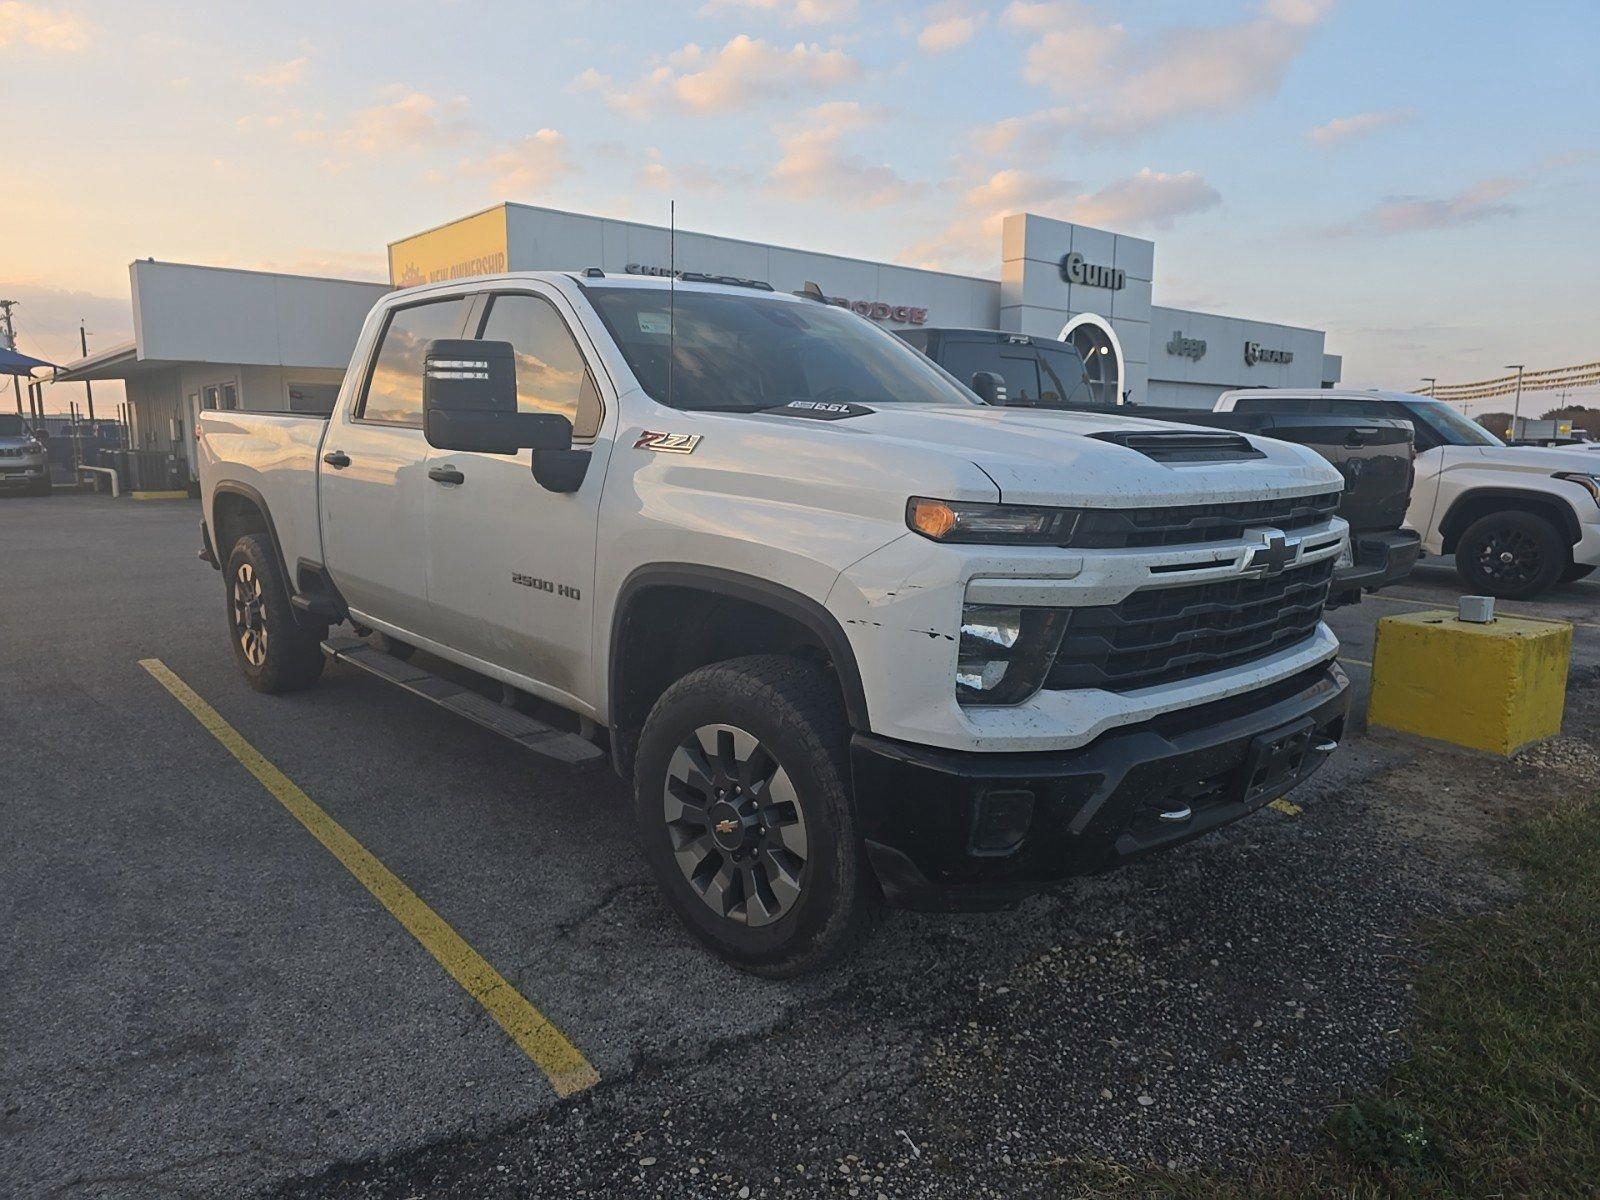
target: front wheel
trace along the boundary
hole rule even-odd
[[[226,570],[228,623],[234,655],[251,686],[259,692],[280,693],[310,687],[320,675],[324,665],[319,632],[301,627],[290,605],[287,588],[273,545],[265,534],[255,533],[239,538],[231,551]]]
[[[864,932],[876,897],[857,830],[848,782],[847,731],[837,687],[823,669],[784,656],[754,656],[700,668],[677,682],[657,701],[641,733],[635,768],[635,806],[644,853],[669,902],[688,928],[709,948],[741,969],[772,977],[789,977],[815,969],[840,955]]]
[[[1558,531],[1549,521],[1531,513],[1513,510],[1487,515],[1472,523],[1462,534],[1455,547],[1457,571],[1467,585],[1475,591],[1505,599],[1528,599],[1546,590],[1560,579],[1568,561],[1567,547]]]

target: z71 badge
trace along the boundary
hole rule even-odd
[[[634,444],[634,448],[666,453],[692,454],[702,439],[702,435],[643,431]]]

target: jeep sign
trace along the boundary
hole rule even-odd
[[[1063,255],[1059,265],[1061,278],[1066,282],[1115,290],[1121,290],[1125,285],[1125,272],[1119,269],[1086,262],[1081,254],[1074,252]]]
[[[1263,347],[1257,342],[1247,341],[1244,346],[1244,360],[1247,366],[1252,366],[1261,363],[1288,364],[1294,360],[1292,352],[1285,350],[1271,349]]]
[[[1181,357],[1188,357],[1195,361],[1202,359],[1206,353],[1207,345],[1206,340],[1190,338],[1183,336],[1180,331],[1174,331],[1171,341],[1167,343],[1165,348],[1168,354]]]

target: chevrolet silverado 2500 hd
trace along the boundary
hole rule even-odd
[[[330,417],[206,411],[199,427],[203,555],[223,568],[233,652],[256,689],[281,692],[311,684],[332,655],[567,762],[603,755],[631,782],[642,849],[674,910],[706,945],[745,968],[779,976],[813,968],[850,942],[875,899],[932,909],[986,908],[1194,837],[1281,796],[1323,761],[1342,735],[1348,687],[1321,611],[1345,537],[1338,472],[1309,450],[1266,439],[1103,416],[992,409],[899,340],[844,310],[758,285],[609,276],[596,270],[469,279],[391,293],[369,315]],[[341,621],[381,642],[325,637]]]
[[[1416,479],[1405,523],[1419,532],[1426,553],[1454,555],[1457,573],[1471,590],[1509,599],[1524,599],[1538,595],[1557,583],[1583,579],[1600,566],[1600,473],[1592,454],[1578,447],[1509,446],[1449,403],[1421,395],[1373,390],[1333,389],[1313,390],[1265,389],[1225,392],[1216,403],[1217,411],[1241,414],[1303,412],[1401,419],[1413,424],[1417,441]]]

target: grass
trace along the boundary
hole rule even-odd
[[[1104,1183],[1112,1195],[1215,1200],[1318,1197],[1379,1198],[1568,1197],[1600,1200],[1600,802],[1590,797],[1523,821],[1506,836],[1503,851],[1523,876],[1527,892],[1507,910],[1439,926],[1432,931],[1430,959],[1416,983],[1419,1005],[1406,1060],[1382,1089],[1333,1111],[1322,1149],[1308,1156],[1283,1155],[1262,1162],[1243,1176],[1122,1173]]]

